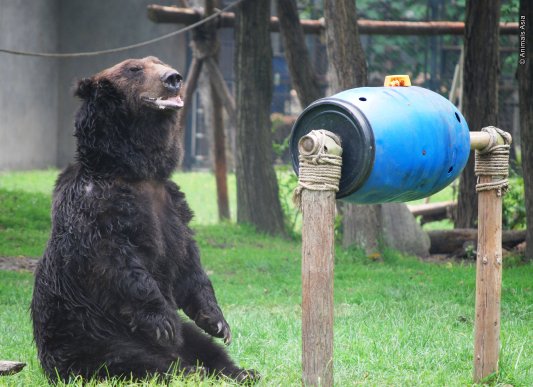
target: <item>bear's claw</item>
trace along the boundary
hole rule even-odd
[[[228,326],[224,326],[224,323],[220,320],[217,324],[218,329],[217,333],[219,336],[222,332],[222,336],[224,340],[225,345],[230,345],[232,340],[232,337],[231,332]]]

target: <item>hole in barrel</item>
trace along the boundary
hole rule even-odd
[[[461,120],[459,115],[456,111],[455,114],[455,116],[458,122],[461,123]]]
[[[448,174],[452,172],[453,170],[453,166],[450,166],[448,170]]]
[[[359,100],[361,101],[365,101],[368,99],[364,97],[359,97]]]

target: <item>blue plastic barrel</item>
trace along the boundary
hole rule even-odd
[[[316,101],[304,110],[293,126],[290,142],[291,155],[294,169],[298,174],[298,140],[313,129],[325,129],[335,133],[341,138],[343,150],[343,165],[338,197],[351,202],[365,203],[403,202],[421,198],[434,194],[448,185],[459,175],[466,164],[470,150],[469,129],[465,119],[454,105],[437,93],[418,87],[365,87],[348,90]]]

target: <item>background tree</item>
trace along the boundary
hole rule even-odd
[[[368,253],[378,249],[380,241],[401,251],[419,255],[427,255],[429,251],[429,240],[405,205],[401,203],[373,205],[358,205],[343,203],[341,207],[343,215],[343,245],[347,246],[355,244],[363,247]],[[325,0],[324,5],[324,13],[326,28],[326,41],[328,57],[330,65],[329,79],[332,92],[363,86],[367,85],[367,68],[363,49],[358,35],[356,1],[343,1]]]
[[[270,112],[272,96],[272,56],[269,24],[270,18],[270,1],[245,1],[239,6],[235,28],[236,55],[235,60],[236,83],[237,125],[236,175],[237,179],[237,222],[254,224],[258,230],[273,234],[285,233],[281,206],[278,195],[278,186],[273,166]]]
[[[316,74],[311,64],[310,56],[305,43],[305,36],[299,18],[296,0],[276,0],[277,13],[280,23],[280,30],[283,43],[285,47],[285,55],[291,77],[292,85],[296,91],[302,108],[304,108],[319,98],[323,97]]]
[[[500,0],[487,0],[482,2],[473,0],[467,0],[466,7],[464,46],[463,93],[462,103],[463,113],[471,131],[477,131],[486,126],[498,126],[499,42]],[[472,153],[467,164],[461,175],[458,199],[458,205],[455,223],[455,228],[470,228],[476,225],[478,209],[477,196],[475,189],[476,179],[474,172],[474,157]]]
[[[525,23],[520,30],[520,48],[524,42],[525,48],[524,56],[520,55],[519,59],[518,74],[519,85],[520,111],[521,145],[522,163],[525,191],[526,217],[527,228],[526,237],[526,258],[533,261],[533,38],[533,2],[530,0],[521,0],[519,16]]]

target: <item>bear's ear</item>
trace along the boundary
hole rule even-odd
[[[95,81],[91,78],[84,78],[80,80],[79,80],[76,86],[74,91],[74,95],[79,97],[82,99],[88,99],[92,95],[96,88]]]

